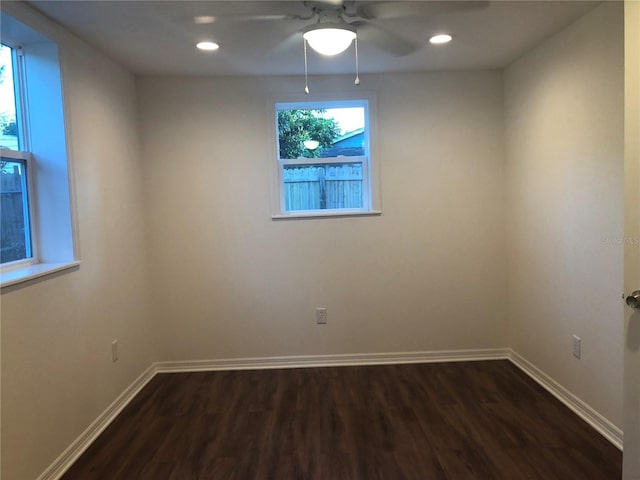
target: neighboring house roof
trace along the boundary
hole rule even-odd
[[[324,158],[342,156],[364,156],[364,127],[350,132],[348,132],[338,138],[333,142],[332,146],[323,150],[319,157]]]

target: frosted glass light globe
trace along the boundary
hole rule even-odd
[[[330,56],[336,55],[344,51],[349,47],[356,36],[356,31],[348,28],[344,28],[328,26],[324,26],[320,23],[318,26],[305,32],[303,35],[304,38],[314,50],[323,55]]]

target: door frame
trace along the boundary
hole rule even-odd
[[[625,296],[640,288],[640,0],[625,0],[624,8],[625,22],[625,156],[625,196],[624,268]],[[625,307],[624,379],[624,429],[623,480],[640,480],[640,311]]]

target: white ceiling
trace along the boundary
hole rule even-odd
[[[31,5],[103,51],[136,74],[203,75],[257,75],[300,74],[304,73],[302,39],[299,29],[316,22],[288,19],[253,19],[241,17],[247,15],[308,15],[310,2],[294,1],[82,1],[30,1]],[[392,34],[422,45],[417,51],[405,56],[397,56],[384,51],[362,38],[359,44],[360,71],[364,73],[380,72],[503,68],[528,50],[590,10],[600,2],[566,1],[485,1],[474,4],[470,2],[408,2],[410,10],[420,13],[409,18],[392,18],[378,21],[378,25]],[[326,59],[314,53],[309,55],[309,74],[332,73],[352,73],[354,69],[354,52],[352,48],[337,57]],[[426,42],[430,34],[443,31],[455,34],[452,44],[435,46]],[[223,45],[217,52],[204,53],[195,49],[195,42],[209,38]],[[213,24],[197,25],[192,19],[199,15],[219,17]],[[352,9],[360,5],[380,5],[369,1],[346,0],[345,5]]]

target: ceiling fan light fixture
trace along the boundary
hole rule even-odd
[[[452,35],[448,34],[437,34],[430,37],[429,42],[433,44],[444,44],[448,43],[453,39]]]
[[[346,23],[323,22],[312,26],[304,30],[303,37],[314,50],[322,55],[333,56],[345,51],[356,37],[356,32],[355,28]]]

